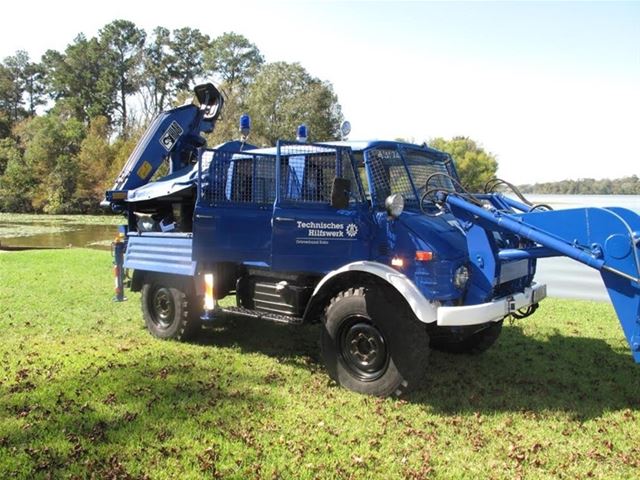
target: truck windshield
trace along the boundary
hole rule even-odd
[[[366,152],[366,161],[368,165],[374,200],[377,205],[383,205],[386,198],[392,194],[402,194],[406,201],[418,203],[425,191],[425,184],[429,176],[436,173],[450,174],[444,161],[434,157],[423,151],[409,149],[402,152],[391,148],[376,148]],[[455,189],[449,178],[442,176],[437,176],[430,181],[429,188]]]

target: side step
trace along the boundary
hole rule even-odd
[[[298,325],[303,323],[303,319],[301,317],[297,317],[273,313],[265,312],[239,307],[229,307],[221,309],[221,313],[236,315],[239,315],[252,318],[270,321],[283,324],[293,324]]]

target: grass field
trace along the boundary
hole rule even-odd
[[[633,363],[617,321],[609,304],[547,300],[532,318],[505,327],[497,346],[481,356],[471,357],[432,353],[427,381],[422,389],[401,400],[384,400],[356,395],[332,384],[318,360],[318,327],[288,327],[230,318],[203,332],[196,343],[184,344],[154,340],[143,328],[137,293],[121,304],[112,302],[112,283],[109,252],[75,249],[0,253],[0,362],[0,478],[232,478],[301,479],[324,478],[500,478],[600,478],[637,479],[640,471],[640,367]]]

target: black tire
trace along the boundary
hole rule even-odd
[[[152,277],[145,280],[141,292],[141,302],[143,314],[147,328],[152,335],[158,338],[182,341],[193,338],[199,331],[201,327],[201,322],[197,313],[196,298],[188,288],[181,284],[185,282],[175,281],[169,277]]]
[[[356,392],[382,397],[402,395],[420,385],[426,371],[429,349],[429,338],[425,328],[415,317],[406,304],[403,298],[389,287],[381,286],[369,286],[345,290],[332,299],[325,313],[321,341],[321,352],[328,373],[339,385]]]
[[[475,327],[470,333],[468,328],[464,330],[458,330],[452,329],[442,330],[438,333],[432,332],[430,347],[435,350],[456,354],[468,354],[475,355],[483,353],[496,343],[501,333],[503,321],[499,321]]]

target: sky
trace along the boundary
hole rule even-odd
[[[240,33],[256,44],[268,61],[300,62],[312,75],[332,83],[345,116],[352,124],[351,140],[407,138],[418,143],[436,137],[469,136],[498,158],[500,177],[517,184],[584,178],[616,178],[640,173],[640,2],[466,2],[438,2],[328,1],[262,2],[242,1],[140,2],[113,0],[108,2],[38,1],[10,2],[3,6],[4,23],[0,31],[0,59],[24,49],[36,60],[48,49],[64,50],[79,32],[92,37],[103,26],[117,18],[129,19],[149,32],[158,24],[171,29],[190,25],[213,37],[228,31]]]

